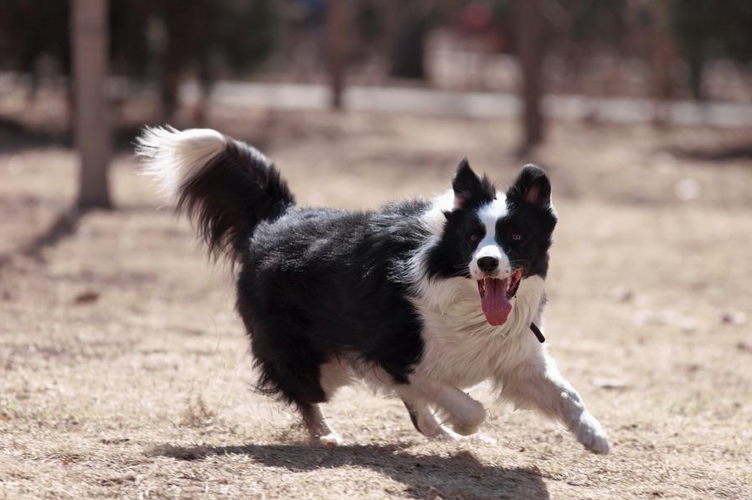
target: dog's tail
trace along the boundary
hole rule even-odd
[[[200,238],[205,242],[212,257],[224,255],[236,262],[241,261],[248,251],[249,241],[257,225],[262,221],[276,218],[295,202],[286,183],[268,159],[254,148],[211,129],[192,129],[181,131],[171,128],[145,128],[137,140],[136,153],[145,161],[144,173],[154,178],[166,196],[176,203],[177,210],[185,213],[194,224]]]

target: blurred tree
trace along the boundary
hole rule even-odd
[[[514,17],[516,21],[516,32],[517,52],[521,71],[520,92],[523,104],[522,120],[523,130],[523,138],[521,149],[522,154],[544,141],[544,119],[541,108],[543,95],[543,65],[545,53],[545,26],[543,14],[542,0],[517,0],[514,6]]]
[[[211,1],[157,0],[111,0],[108,26],[111,34],[109,49],[112,73],[145,80],[158,85],[163,103],[163,120],[172,120],[177,104],[179,82],[187,75],[198,75],[204,94],[208,93],[214,80],[223,74],[245,74],[255,68],[272,52],[277,34],[277,20],[275,0],[215,0]],[[62,74],[70,75],[70,36],[67,23],[70,0],[58,0],[43,2],[36,0],[0,0],[0,68],[37,75],[36,67],[41,58],[55,60]]]
[[[389,52],[389,74],[394,77],[401,78],[423,80],[427,78],[425,57],[427,36],[437,21],[440,4],[439,0],[414,0],[410,1],[392,0],[387,0],[387,12],[385,17],[387,22],[386,33],[389,38],[387,45]]]
[[[671,14],[672,27],[679,46],[684,54],[690,69],[690,84],[694,99],[703,99],[705,95],[703,87],[703,72],[705,64],[710,60],[726,57],[743,64],[752,63],[752,2],[748,0],[725,0],[720,2],[715,0],[675,0]]]
[[[673,92],[671,73],[671,62],[674,56],[674,48],[670,25],[672,0],[653,0],[648,6],[650,10],[653,29],[652,52],[651,56],[653,80],[654,87],[653,92],[655,106],[653,119],[656,124],[662,125],[668,122],[669,117],[666,103],[671,99]]]
[[[346,31],[348,28],[346,6],[344,0],[328,0],[327,5],[327,42],[328,64],[331,92],[331,107],[336,110],[341,110],[343,107],[343,99],[345,72],[347,43],[348,36]]]
[[[111,207],[107,178],[109,160],[111,151],[110,142],[110,129],[106,110],[107,104],[104,94],[104,87],[107,70],[107,49],[108,35],[107,8],[108,0],[73,0],[71,16],[71,28],[73,44],[73,80],[76,98],[75,129],[75,140],[80,159],[78,206],[82,208],[98,207],[107,208]]]
[[[113,57],[127,75],[137,75],[158,82],[162,106],[162,121],[172,121],[178,105],[178,92],[180,83],[185,76],[192,74],[198,78],[200,95],[197,117],[202,120],[206,117],[205,105],[214,82],[222,74],[242,75],[253,70],[271,54],[277,36],[278,20],[273,0],[216,0],[212,1],[154,0],[114,0],[112,24],[118,35],[113,42]]]
[[[607,45],[615,47],[621,44],[628,28],[625,12],[629,9],[629,0],[557,0],[558,4],[564,9],[568,18],[567,32],[562,35],[580,43]]]
[[[1,0],[0,5],[0,69],[23,72],[31,77],[32,96],[37,87],[41,59],[45,57],[55,62],[62,73],[68,74],[71,67],[69,25],[67,21],[70,17],[68,1],[57,1],[40,3],[33,0]]]

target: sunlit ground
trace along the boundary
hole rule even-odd
[[[752,343],[747,315],[752,309],[752,159],[714,160],[715,153],[750,140],[752,132],[685,129],[658,131],[650,126],[620,127],[557,122],[550,129],[550,140],[534,159],[550,172],[560,217],[549,280],[548,342],[562,370],[610,432],[614,453],[603,458],[587,454],[571,437],[531,414],[496,405],[482,387],[475,392],[492,411],[483,431],[498,440],[496,446],[470,439],[459,443],[431,443],[415,432],[401,403],[371,395],[364,389],[344,390],[329,407],[330,418],[348,444],[340,449],[308,448],[294,414],[252,391],[253,375],[244,332],[233,311],[233,290],[228,268],[210,266],[185,222],[164,209],[127,154],[116,159],[111,183],[118,211],[60,216],[75,198],[75,160],[71,151],[57,147],[23,148],[5,140],[0,161],[0,498],[58,498],[142,497],[147,498],[562,498],[749,498],[752,494]],[[464,156],[504,187],[523,163],[513,157],[517,124],[504,121],[458,120],[370,114],[270,113],[218,107],[212,113],[209,125],[261,145],[287,178],[301,203],[363,209],[403,196],[427,195],[446,189],[455,164]]]

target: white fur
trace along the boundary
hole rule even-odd
[[[223,134],[211,129],[191,129],[180,131],[169,127],[147,127],[137,141],[136,153],[144,159],[145,167],[143,173],[155,179],[163,195],[170,200],[174,200],[178,193],[180,186],[224,149],[227,140]]]
[[[472,257],[470,264],[470,272],[472,277],[476,280],[482,279],[486,275],[479,269],[478,260],[483,257],[494,257],[499,260],[498,272],[494,275],[502,279],[512,273],[511,264],[507,256],[496,240],[496,223],[499,218],[504,217],[507,213],[506,198],[504,193],[497,192],[496,198],[492,203],[481,206],[476,212],[477,216],[484,225],[486,230],[485,236],[479,243]]]

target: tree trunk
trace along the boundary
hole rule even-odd
[[[331,107],[336,110],[343,110],[343,95],[345,83],[346,47],[347,39],[346,24],[345,0],[329,0],[327,3],[327,46],[328,60],[331,94]]]
[[[515,6],[517,45],[518,58],[521,70],[520,93],[523,104],[522,120],[523,136],[522,150],[527,150],[541,143],[544,138],[544,120],[541,109],[541,103],[543,95],[542,74],[544,55],[544,22],[540,0],[517,0]]]
[[[655,0],[649,4],[652,11],[654,27],[654,38],[652,46],[652,58],[654,89],[654,115],[653,120],[656,125],[661,126],[667,125],[670,119],[668,104],[672,97],[673,89],[670,70],[670,66],[673,55],[673,46],[671,30],[671,5],[669,0]]]
[[[391,7],[399,12],[392,15],[395,23],[391,28],[390,59],[390,76],[408,79],[423,80],[427,78],[425,54],[427,38],[431,27],[431,18],[433,14],[429,3],[428,8],[425,3],[416,0],[412,2],[405,2],[396,7]]]
[[[80,156],[80,167],[78,204],[79,208],[102,207],[111,208],[107,177],[111,148],[110,125],[108,121],[104,89],[107,67],[108,34],[107,15],[107,0],[73,0],[71,20],[73,63],[72,83],[75,94],[75,144]]]
[[[705,62],[702,45],[698,42],[698,43],[691,42],[689,45],[687,52],[687,61],[689,68],[689,84],[693,99],[696,101],[702,101],[705,99],[705,95],[703,85],[703,73]]]

